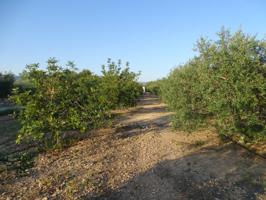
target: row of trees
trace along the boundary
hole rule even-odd
[[[216,42],[202,38],[198,41],[197,46],[198,55],[185,64],[180,66],[172,71],[166,79],[160,81],[160,93],[163,99],[175,113],[173,120],[173,125],[177,128],[181,128],[191,131],[210,123],[214,124],[221,135],[233,136],[241,134],[241,139],[246,140],[251,140],[266,139],[266,44],[265,40],[259,40],[252,36],[247,35],[240,31],[236,32],[232,36],[228,30],[223,30],[218,34],[219,38]]]
[[[54,58],[48,59],[48,65],[46,70],[41,70],[38,64],[28,65],[23,75],[24,79],[32,85],[31,89],[23,90],[15,89],[13,95],[9,98],[15,103],[23,108],[18,114],[18,118],[22,126],[19,132],[17,141],[32,139],[48,142],[53,145],[60,145],[62,137],[62,132],[70,130],[77,130],[81,132],[97,127],[101,126],[110,115],[110,110],[122,106],[131,106],[135,104],[139,95],[141,94],[141,87],[137,81],[139,74],[129,71],[128,63],[123,71],[121,68],[121,60],[117,64],[109,59],[106,66],[103,67],[101,76],[96,75],[88,70],[78,72],[73,62],[69,62],[65,68],[59,66],[58,61]]]

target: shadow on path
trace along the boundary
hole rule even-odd
[[[117,200],[132,199],[168,200],[180,199],[211,200],[215,199],[248,200],[256,199],[256,194],[264,197],[266,184],[265,179],[266,165],[265,160],[255,159],[246,151],[232,144],[229,144],[222,147],[216,147],[200,150],[202,151],[174,160],[166,160],[158,163],[149,170],[133,178],[124,184],[119,188],[115,190],[108,190],[104,193],[97,196],[87,196],[83,199],[104,199]]]

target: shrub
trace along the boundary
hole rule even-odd
[[[146,90],[146,91],[156,95],[160,95],[160,88],[161,80],[155,80],[157,81],[152,81],[148,82],[145,84]]]
[[[61,140],[61,135],[63,131],[72,130],[78,130],[83,132],[89,128],[97,127],[102,121],[107,113],[107,109],[105,103],[106,101],[103,97],[99,96],[99,77],[95,76],[89,71],[84,71],[77,73],[73,68],[73,64],[71,64],[69,69],[65,69],[57,65],[57,61],[53,58],[48,60],[48,65],[47,70],[40,70],[38,64],[28,65],[27,68],[27,76],[31,83],[34,87],[34,91],[28,90],[20,93],[16,90],[11,98],[15,103],[23,107],[18,116],[22,126],[17,139],[18,142],[24,139],[32,139],[44,141],[51,143],[53,145],[59,145]]]
[[[171,72],[167,79],[162,85],[162,96],[164,100],[176,114],[173,123],[176,127],[195,128],[204,124],[210,116],[221,134],[232,135],[239,132],[244,137],[248,139],[257,139],[266,137],[265,127],[266,111],[266,43],[262,40],[258,40],[254,37],[245,35],[241,30],[232,35],[227,30],[223,30],[218,34],[219,38],[216,42],[204,39],[200,39],[197,46],[199,55],[184,65]]]
[[[127,63],[125,68],[121,71],[121,63],[120,59],[117,64],[109,59],[107,63],[107,66],[103,65],[102,67],[102,71],[101,84],[102,94],[105,95],[108,100],[108,106],[112,109],[120,107],[126,107],[135,105],[137,101],[137,99],[141,94],[142,90],[141,85],[137,82],[138,76],[139,78],[140,73],[135,73],[130,71],[129,68],[129,63]]]
[[[138,75],[129,71],[129,68],[122,70],[112,63],[108,64],[108,70],[103,69],[103,76],[99,76],[95,75],[88,70],[84,70],[80,72],[77,71],[73,62],[67,63],[67,68],[61,68],[55,58],[48,59],[48,65],[46,70],[41,70],[38,64],[28,65],[23,75],[24,79],[31,86],[26,89],[16,88],[13,94],[10,98],[13,102],[22,107],[22,109],[18,114],[18,118],[22,126],[17,137],[17,142],[24,140],[35,140],[45,142],[48,147],[60,147],[64,131],[77,130],[81,132],[103,125],[106,119],[110,117],[110,109],[122,105],[128,106],[134,104],[139,94],[136,79]]]
[[[206,110],[206,106],[203,99],[203,89],[199,81],[199,73],[195,68],[197,65],[197,60],[193,60],[183,66],[181,66],[173,71],[172,71],[167,80],[164,81],[162,87],[162,97],[164,101],[168,104],[170,109],[176,113],[173,118],[173,126],[176,128],[181,128],[188,131],[192,131],[201,126],[205,117],[209,115],[208,111]]]

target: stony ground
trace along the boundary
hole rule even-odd
[[[90,133],[90,137],[84,139],[64,150],[50,152],[37,156],[34,167],[28,171],[28,175],[20,176],[5,174],[7,179],[1,179],[0,191],[1,199],[120,199],[152,199],[162,200],[167,199],[182,199],[211,200],[226,199],[239,200],[266,199],[266,160],[251,153],[237,145],[230,143],[221,142],[213,130],[204,130],[191,134],[172,130],[169,123],[171,113],[167,112],[164,105],[155,97],[148,95],[142,99],[137,107],[128,110],[116,111],[120,114],[112,127],[94,131]]]

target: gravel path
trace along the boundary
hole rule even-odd
[[[196,132],[192,134],[172,130],[169,124],[171,113],[167,112],[164,105],[154,96],[145,95],[136,108],[116,112],[120,113],[112,127],[91,132],[89,137],[62,151],[55,151],[38,156],[35,167],[31,169],[28,176],[11,178],[2,183],[0,189],[1,199],[106,199],[146,199],[150,200],[183,199],[209,200],[228,199],[236,200],[245,199],[249,200],[256,199],[266,199],[266,161],[249,153],[244,149],[231,143],[222,143],[213,130],[205,130]]]

